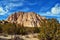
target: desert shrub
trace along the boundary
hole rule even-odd
[[[58,21],[55,19],[48,19],[47,22],[48,20],[47,24],[46,21],[40,29],[39,38],[41,40],[60,40],[60,26],[58,25],[60,25]]]

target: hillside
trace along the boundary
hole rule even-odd
[[[6,22],[5,20],[0,21],[0,38],[4,39],[5,37],[6,39],[10,36],[8,35],[15,35],[14,38],[9,37],[12,39],[16,39],[14,40],[18,39],[17,40],[21,39],[20,37],[23,37],[21,38],[25,40],[29,40],[27,39],[32,40],[36,40],[34,39],[38,40],[39,37],[39,40],[60,40],[60,24],[58,20],[53,18],[49,19],[46,19],[46,18],[32,12],[26,12],[28,13],[24,12],[17,12],[19,13],[15,13],[9,16]],[[37,35],[36,36],[33,34],[37,33]],[[31,34],[33,35],[30,35]],[[19,36],[16,36],[17,35]],[[20,36],[21,35],[23,36]],[[7,37],[6,38],[6,36],[7,36]],[[32,36],[33,36],[33,37],[32,38]]]
[[[41,27],[41,25],[40,25],[42,21],[43,23],[44,18],[45,20],[46,18],[39,15],[33,12],[18,12],[16,13],[15,13],[9,16],[7,20],[8,22],[15,23],[22,25],[26,27]]]

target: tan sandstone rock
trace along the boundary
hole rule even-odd
[[[7,20],[9,20],[7,21],[13,23],[13,22],[24,26],[27,27],[40,27],[41,25],[40,26],[41,22],[44,22],[42,21],[46,18],[44,17],[43,17],[33,12],[19,12],[15,13],[9,16]]]

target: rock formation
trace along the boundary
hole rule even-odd
[[[24,26],[25,27],[40,27],[41,25],[40,26],[41,22],[44,22],[42,21],[46,18],[44,17],[43,17],[33,12],[18,12],[16,13],[15,13],[9,16],[7,20],[9,22],[13,23],[13,22]]]

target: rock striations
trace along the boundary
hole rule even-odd
[[[9,22],[14,23],[12,22],[19,24],[19,25],[23,25],[25,27],[40,27],[41,25],[40,26],[41,22],[44,22],[42,21],[46,18],[41,16],[37,14],[36,14],[33,12],[18,12],[16,13],[15,13],[9,16],[7,20]]]

